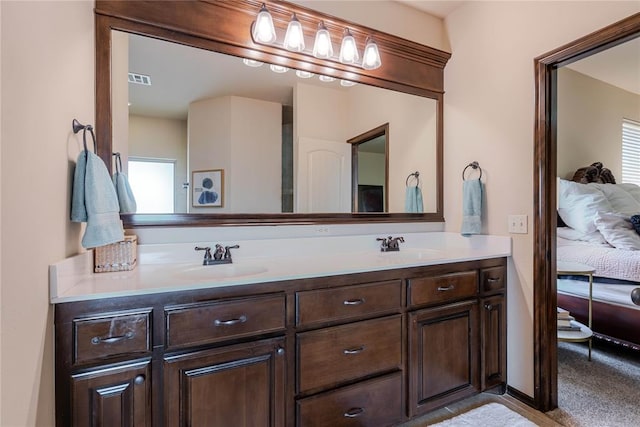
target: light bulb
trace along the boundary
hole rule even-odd
[[[354,64],[358,61],[359,57],[355,40],[351,34],[348,28],[345,31],[342,41],[339,60],[345,64]]]
[[[314,74],[308,71],[301,70],[297,70],[296,73],[297,76],[301,78],[310,78],[314,76]]]
[[[325,82],[331,82],[335,81],[335,78],[331,77],[332,76],[320,75],[319,78],[320,81]]]
[[[276,35],[272,17],[266,8],[264,2],[257,16],[255,21],[253,30],[252,35],[255,41],[262,43],[273,43],[276,39]]]
[[[376,43],[372,38],[368,38],[363,55],[363,59],[362,66],[364,69],[371,70],[379,68],[381,65],[381,60],[378,48]]]
[[[255,60],[246,58],[244,58],[243,61],[244,64],[251,67],[259,67],[263,65],[264,63],[260,61]]]
[[[355,85],[358,83],[351,81],[345,80],[341,80],[340,82],[341,86],[346,87],[350,87]]]
[[[284,47],[291,51],[300,52],[304,50],[305,46],[303,30],[301,25],[294,13],[288,25],[284,41]]]
[[[325,26],[323,22],[319,22],[318,28],[315,39],[313,50],[313,55],[318,58],[323,59],[327,59],[333,57],[333,50],[330,33]]]
[[[285,73],[289,70],[287,67],[279,65],[273,64],[272,65],[271,63],[270,68],[273,72],[280,73]]]

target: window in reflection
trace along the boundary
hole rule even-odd
[[[130,156],[128,166],[128,176],[131,188],[136,197],[137,207],[137,213],[174,213],[174,193],[175,161],[171,160],[145,159],[132,159]]]

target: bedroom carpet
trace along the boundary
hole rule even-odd
[[[558,408],[546,414],[566,427],[615,427],[640,426],[640,353],[617,348],[594,341],[591,363],[587,359],[587,344],[562,342],[558,343]]]
[[[509,409],[505,406],[499,403],[489,403],[476,408],[436,424],[432,424],[433,427],[475,427],[479,426],[488,427],[536,427],[537,425],[515,412]]]

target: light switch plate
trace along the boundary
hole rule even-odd
[[[528,234],[528,229],[527,225],[528,221],[527,215],[508,215],[508,229],[509,233],[516,234]]]

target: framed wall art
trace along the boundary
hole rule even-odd
[[[192,171],[192,207],[224,207],[224,169],[214,169],[210,170]]]

